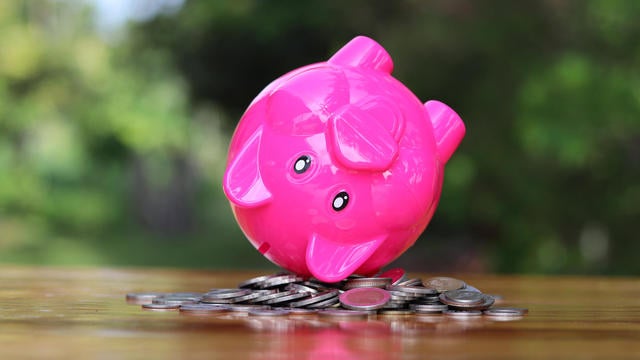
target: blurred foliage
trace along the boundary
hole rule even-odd
[[[422,99],[441,99],[458,111],[467,124],[467,136],[447,167],[444,190],[439,209],[424,236],[395,265],[422,271],[495,271],[502,272],[640,274],[636,255],[640,250],[634,224],[640,217],[640,22],[640,2],[619,0],[513,2],[506,0],[483,1],[295,1],[291,0],[187,1],[177,12],[161,13],[145,21],[131,23],[118,37],[104,38],[96,28],[90,3],[40,0],[0,2],[0,261],[18,263],[185,266],[194,267],[264,267],[271,266],[241,236],[219,186],[229,137],[245,106],[271,80],[296,67],[323,60],[358,33],[373,37],[389,50],[396,64],[394,74]]]

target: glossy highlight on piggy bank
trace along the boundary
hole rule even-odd
[[[465,128],[461,119],[450,107],[438,101],[421,102],[413,93],[391,75],[393,64],[389,54],[375,40],[361,36],[350,41],[327,61],[306,66],[285,74],[266,87],[251,103],[238,124],[230,144],[227,167],[223,181],[223,188],[239,225],[250,242],[268,259],[289,271],[328,282],[339,281],[352,274],[372,275],[412,246],[433,216],[441,194],[444,167],[464,136]]]

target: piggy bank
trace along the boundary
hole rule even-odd
[[[242,117],[231,140],[223,183],[223,188],[239,226],[256,249],[272,262],[292,272],[327,282],[337,282],[352,274],[373,275],[408,249],[425,229],[436,209],[442,189],[444,166],[464,136],[465,128],[461,119],[449,106],[437,101],[421,102],[413,93],[391,75],[393,64],[389,54],[374,40],[361,36],[353,39],[326,61],[306,66],[289,72],[268,85],[252,102]]]

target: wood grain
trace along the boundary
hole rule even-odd
[[[158,359],[412,359],[439,358],[499,359],[640,358],[640,278],[568,277],[520,277],[477,275],[455,275],[487,293],[503,295],[503,305],[529,308],[529,314],[518,321],[494,321],[487,318],[460,320],[439,316],[376,317],[366,320],[347,321],[313,317],[293,317],[269,319],[235,315],[191,316],[175,312],[151,312],[125,302],[125,293],[144,291],[204,291],[216,287],[235,287],[240,281],[261,274],[257,272],[214,272],[154,269],[77,269],[0,267],[0,358]],[[412,274],[425,278],[433,275]]]

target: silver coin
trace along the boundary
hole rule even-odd
[[[261,296],[272,294],[278,292],[275,290],[251,290],[253,291],[248,294],[243,296],[236,297],[231,299],[230,303],[241,303],[250,301],[255,299]]]
[[[318,293],[318,290],[314,288],[304,285],[297,283],[291,283],[285,286],[285,290],[294,290],[298,292],[302,292],[310,294],[313,294]]]
[[[420,286],[400,285],[393,285],[386,288],[391,291],[395,291],[420,297],[421,296],[427,296],[437,294],[437,290]]]
[[[342,306],[348,309],[357,310],[374,310],[382,308],[385,304],[389,302],[391,297],[387,291],[379,288],[356,288],[346,291],[339,296],[339,299]]]
[[[339,297],[335,296],[331,298],[323,301],[311,304],[306,306],[306,308],[313,309],[326,309],[335,306],[339,304]]]
[[[475,305],[483,303],[485,300],[482,293],[472,291],[462,290],[454,290],[445,292],[440,295],[440,301],[446,304],[451,305],[461,306],[468,305]]]
[[[293,294],[295,294],[295,291],[285,291],[283,292],[277,291],[273,293],[261,296],[250,301],[250,303],[255,304],[262,304],[273,299],[275,299],[279,297],[286,296]]]
[[[427,288],[433,289],[441,293],[447,291],[451,291],[461,289],[463,289],[466,285],[464,281],[458,279],[447,277],[436,277],[434,278],[430,278],[423,282],[423,286]]]
[[[410,293],[402,292],[404,291],[395,290],[394,287],[389,287],[385,289],[387,291],[391,294],[389,295],[394,295],[398,297],[403,297],[409,299],[417,299],[421,297],[421,296]]]
[[[485,319],[495,322],[506,322],[519,321],[524,319],[524,317],[522,316],[484,316]]]
[[[219,313],[223,312],[227,312],[231,310],[229,306],[209,304],[192,304],[188,305],[181,305],[179,308],[180,312],[190,313],[207,314]]]
[[[391,278],[368,278],[362,277],[360,278],[354,278],[347,281],[342,288],[344,290],[348,290],[350,289],[366,287],[371,288],[381,288],[383,289],[390,285],[392,280]]]
[[[415,299],[409,299],[401,297],[399,297],[392,295],[391,294],[389,303],[390,302],[402,304],[406,304],[413,303],[413,300]]]
[[[228,306],[231,311],[238,312],[248,312],[254,310],[263,310],[270,309],[272,308],[268,305],[263,305],[243,304],[232,304]]]
[[[261,283],[274,275],[263,275],[265,276],[260,276],[249,279],[242,282],[237,286],[240,288],[253,288],[257,286],[257,284]]]
[[[179,305],[193,304],[197,304],[198,302],[197,300],[187,299],[176,299],[164,298],[160,297],[152,300],[152,304],[176,305],[181,306]]]
[[[433,295],[429,295],[423,296],[419,299],[416,301],[439,301],[439,294],[435,294]]]
[[[329,290],[318,293],[310,295],[308,298],[290,303],[289,306],[294,307],[303,307],[331,299],[336,298],[336,300],[340,292],[337,290]]]
[[[444,304],[411,304],[410,307],[413,310],[417,313],[426,313],[430,314],[435,313],[441,313],[446,310],[448,310],[448,306]]]
[[[234,299],[233,298],[229,299],[225,299],[209,298],[205,296],[200,301],[200,303],[211,304],[231,304],[235,303]]]
[[[330,289],[331,287],[326,286],[326,284],[314,281],[305,281],[300,283],[301,285],[314,289],[319,292],[322,291],[324,291]]]
[[[213,289],[203,295],[203,298],[212,299],[229,299],[239,297],[249,294],[253,291],[249,289],[237,289],[239,288],[234,289],[228,288],[230,289]]]
[[[480,316],[482,315],[482,311],[476,310],[450,310],[452,309],[443,311],[443,314],[449,316],[456,317],[460,317],[464,318]]]
[[[408,307],[408,302],[390,300],[390,301],[386,303],[382,309],[404,309]]]
[[[477,292],[482,293],[481,291],[474,287],[468,284],[467,283],[464,289],[464,290],[473,291]]]
[[[155,292],[137,292],[131,293],[126,294],[126,299],[128,303],[135,304],[141,304],[139,305],[151,303],[156,298],[165,295],[167,293]]]
[[[144,304],[143,303],[142,308],[146,310],[157,311],[170,311],[177,310],[179,309],[179,305],[175,304],[155,304],[151,303],[153,304]]]
[[[396,285],[395,283],[392,285],[409,286],[422,286],[422,280],[418,278],[412,278],[402,281],[398,282]]]
[[[308,293],[302,292],[297,292],[294,290],[290,290],[282,293],[287,295],[280,296],[273,299],[268,300],[263,303],[271,305],[281,304],[284,304],[291,301],[298,300],[302,298],[306,298],[310,296]]]
[[[481,304],[475,307],[474,308],[474,309],[483,311],[488,309],[495,303],[495,299],[491,296],[489,295],[483,294],[484,302]]]
[[[489,308],[494,304],[495,300],[490,296],[482,294],[483,301],[478,304],[463,304],[459,303],[455,304],[450,303],[448,304],[451,309],[466,310],[481,310],[479,311],[485,310]]]
[[[520,308],[492,308],[484,311],[484,315],[491,316],[503,316],[507,317],[516,316],[522,316],[528,313],[528,309]]]
[[[439,296],[438,297],[432,298],[423,298],[410,302],[413,304],[423,304],[428,305],[437,304],[441,304]]]
[[[167,300],[178,301],[182,301],[189,302],[187,301],[198,302],[203,297],[201,296],[192,296],[172,295],[169,295],[161,297],[158,298],[163,298]]]
[[[342,309],[327,309],[318,311],[318,315],[325,317],[330,317],[351,318],[364,318],[368,317],[371,313],[367,311],[348,310]]]
[[[251,310],[247,313],[251,316],[270,316],[268,317],[277,316],[285,316],[291,313],[287,310],[283,309],[279,308],[281,309],[257,309]]]
[[[288,310],[290,315],[311,315],[316,314],[318,310],[316,309],[308,309],[296,307],[288,307],[282,309]]]
[[[397,291],[388,290],[389,295],[391,296],[391,300],[398,301],[403,301],[408,302],[410,301],[419,299],[419,297],[409,294]]]
[[[160,298],[176,300],[188,300],[197,301],[202,297],[202,293],[166,293],[164,294],[159,296],[156,298]]]
[[[272,289],[268,289],[270,290],[258,290],[262,292],[261,295],[250,300],[248,300],[248,303],[253,304],[259,304],[272,299],[279,296],[280,292],[278,290]]]
[[[303,278],[298,276],[294,274],[284,274],[282,275],[278,275],[270,277],[257,285],[261,288],[265,289],[268,288],[272,288],[296,282],[303,281]]]

